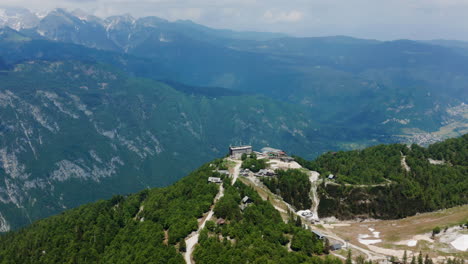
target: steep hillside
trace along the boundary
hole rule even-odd
[[[409,41],[382,42],[341,37],[313,38],[291,38],[277,34],[243,33],[211,29],[186,21],[169,22],[155,17],[136,19],[129,16],[119,16],[102,19],[81,13],[57,9],[38,21],[12,29],[3,27],[0,32],[0,69],[0,93],[1,177],[7,179],[2,183],[0,213],[4,220],[3,230],[24,225],[35,219],[87,202],[114,194],[132,192],[148,186],[162,186],[173,182],[202,162],[224,154],[226,145],[247,142],[259,147],[274,145],[310,159],[330,149],[347,150],[383,143],[406,141],[425,144],[466,133],[468,116],[466,67],[468,58],[449,48]],[[12,13],[6,12],[3,18],[12,18]]]
[[[192,85],[229,88],[268,96],[308,107],[321,122],[331,123],[341,128],[352,127],[356,130],[346,133],[361,144],[365,144],[367,140],[375,140],[383,144],[391,140],[427,144],[450,137],[466,133],[466,112],[453,115],[453,109],[467,104],[468,81],[465,77],[468,58],[465,54],[437,42],[420,42],[405,40],[384,42],[346,37],[300,38],[287,37],[280,34],[237,32],[213,29],[187,21],[170,22],[156,17],[135,19],[130,16],[116,16],[103,19],[84,14],[67,12],[61,8],[51,12],[34,26],[20,31],[31,38],[78,44],[93,48],[127,54],[146,59],[144,63],[125,67],[138,76],[156,79],[175,80]],[[47,53],[38,52],[34,55],[47,56]]]
[[[189,86],[183,86],[183,93],[163,83],[148,80],[128,78],[123,74],[106,66],[63,61],[55,62],[33,61],[12,66],[12,70],[0,74],[0,210],[3,221],[2,230],[23,226],[31,221],[75,206],[119,193],[133,192],[143,188],[170,184],[201,163],[226,153],[226,146],[235,142],[248,142],[260,146],[281,142],[285,147],[302,151],[312,151],[311,147],[303,147],[309,140],[305,131],[313,129],[314,125],[299,108],[260,97],[227,92],[207,90],[201,87],[191,90]]]
[[[199,228],[211,207],[217,220],[223,218],[223,222],[207,221],[200,233],[200,238],[193,254],[196,263],[258,263],[267,261],[271,263],[292,263],[341,264],[341,260],[329,257],[315,257],[323,254],[325,244],[309,231],[295,225],[295,221],[283,222],[281,216],[268,201],[263,201],[256,192],[238,181],[232,185],[230,179],[226,177],[221,185],[206,182],[209,176],[220,176],[215,170],[224,162],[220,159],[205,165],[170,187],[146,190],[134,195],[125,196],[115,196],[110,200],[82,206],[38,222],[20,231],[9,233],[0,237],[0,263],[166,263],[184,263],[184,253],[190,246],[184,239],[189,239],[191,233]],[[249,205],[241,210],[241,198],[248,195],[250,199]],[[222,195],[218,202],[212,205],[217,193]]]
[[[320,172],[322,176],[322,182],[319,186],[320,203],[318,212],[320,217],[335,216],[342,219],[348,219],[356,217],[390,219],[401,218],[419,213],[468,204],[468,133],[461,137],[434,144],[425,149],[415,144],[409,147],[402,145],[377,146],[361,150],[346,152],[329,152],[310,162],[297,158],[307,168]],[[328,179],[328,175],[333,175],[333,180]]]
[[[333,224],[315,225],[298,209],[311,207],[310,200],[306,201],[300,197],[306,197],[320,179],[315,178],[316,173],[303,168],[293,162],[280,165],[286,170],[278,173],[277,192],[286,198],[273,194],[253,175],[244,176],[239,174],[242,161],[225,158],[209,162],[173,185],[165,188],[147,189],[134,195],[116,196],[109,200],[83,206],[37,222],[19,231],[14,231],[0,236],[0,263],[62,263],[66,262],[107,263],[147,263],[153,261],[164,263],[257,263],[266,261],[270,263],[294,263],[341,264],[342,260],[328,256],[327,245],[333,243],[344,243],[349,234],[336,236]],[[433,153],[440,153],[456,167],[465,162],[466,139],[457,139],[431,146]],[[355,261],[387,259],[388,255],[396,254],[401,257],[400,251],[390,250],[383,255],[381,246],[364,249],[354,238],[345,245],[355,253],[363,255]],[[452,198],[458,197],[466,203],[464,182],[461,190],[451,189]],[[426,150],[413,146],[414,157],[425,151],[424,158],[435,157]],[[306,190],[300,187],[296,192],[291,187],[307,180],[308,175],[311,181]],[[346,209],[347,197],[333,196],[342,201],[338,205],[339,210]],[[437,185],[440,192],[451,188],[450,182]],[[321,241],[310,229],[318,231],[327,238]],[[221,183],[209,183],[209,177],[220,177]],[[320,204],[329,202],[329,197],[320,196]],[[356,228],[363,228],[363,222],[352,226],[354,234]],[[229,169],[229,175],[220,174],[219,169]],[[298,158],[301,163],[309,167],[316,166]],[[278,164],[279,160],[271,159],[267,165]],[[392,201],[403,207],[406,201]],[[454,215],[458,222],[465,214]],[[340,257],[344,250],[331,253]],[[445,175],[435,175],[440,179],[446,179]],[[345,225],[336,225],[340,232]],[[286,169],[293,165],[301,169]],[[327,182],[323,185],[329,186],[337,183]],[[343,178],[342,174],[337,174],[337,179]],[[311,196],[313,204],[318,199]],[[358,201],[360,208],[365,203]],[[401,145],[386,147],[392,149]],[[366,205],[374,205],[372,200]],[[454,256],[464,257],[463,253]],[[356,185],[348,187],[363,188]],[[385,239],[389,239],[386,230]],[[371,226],[379,224],[374,221]]]

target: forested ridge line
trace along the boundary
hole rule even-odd
[[[400,218],[423,212],[427,212],[468,203],[468,133],[458,138],[449,139],[432,145],[426,148],[416,145],[407,146],[402,144],[380,145],[371,147],[361,150],[333,152],[326,153],[312,161],[307,161],[299,157],[295,158],[303,167],[320,172],[322,179],[322,183],[319,187],[320,200],[319,213],[320,217],[333,216],[345,219],[360,217],[368,217],[388,219]],[[409,169],[405,169],[401,162],[404,155]],[[333,175],[333,180],[328,179],[328,175]],[[332,182],[336,184],[326,184]]]
[[[189,234],[198,228],[197,220],[209,209],[220,186],[206,182],[209,176],[220,176],[210,164],[206,164],[173,185],[163,188],[146,189],[136,194],[125,196],[118,195],[109,200],[104,200],[82,206],[42,220],[37,221],[31,225],[18,231],[10,232],[0,236],[0,263],[185,263],[178,249],[180,242]],[[218,164],[221,160],[211,163]]]
[[[216,170],[228,168],[223,158],[207,163],[170,187],[149,189],[134,194],[125,196],[117,195],[111,199],[88,204],[36,222],[29,226],[17,231],[13,231],[0,236],[0,263],[185,263],[183,256],[186,249],[185,238],[199,227],[199,221],[213,205],[214,198],[220,189],[219,184],[208,183],[208,177],[221,177],[225,191],[224,195],[214,205],[214,218],[206,223],[200,234],[193,256],[195,263],[286,263],[341,264],[341,260],[327,255],[325,244],[309,231],[303,229],[299,218],[293,216],[286,224],[269,201],[262,200],[255,190],[237,180],[233,186],[229,177],[221,174]]]

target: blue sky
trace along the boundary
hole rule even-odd
[[[102,17],[119,14],[130,13],[136,17],[155,15],[169,20],[188,19],[211,27],[241,30],[270,31],[282,32],[297,36],[315,36],[346,35],[355,37],[388,40],[405,38],[412,39],[451,39],[468,40],[468,23],[466,19],[468,12],[468,0],[325,0],[59,0],[0,0],[0,5],[7,6],[19,6],[38,10],[51,9],[57,7],[63,7],[71,10],[78,8]]]

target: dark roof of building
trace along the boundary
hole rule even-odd
[[[313,233],[320,237],[324,237],[324,235],[317,231],[313,230],[312,231]]]
[[[337,244],[333,244],[331,247],[334,249],[341,249],[342,247],[342,245],[338,243]]]

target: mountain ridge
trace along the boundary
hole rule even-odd
[[[153,17],[139,20],[123,19],[108,30],[92,17],[87,21],[80,19],[84,14],[57,10],[38,21],[43,37],[35,27],[18,31],[4,27],[0,36],[0,55],[5,61],[4,71],[0,74],[2,102],[0,130],[1,134],[2,168],[15,163],[16,171],[1,169],[3,206],[2,213],[14,229],[37,218],[117,193],[134,191],[143,187],[169,184],[202,162],[219,155],[227,144],[234,142],[247,142],[256,146],[275,145],[311,159],[330,149],[354,149],[382,143],[401,142],[415,142],[425,144],[466,133],[468,80],[466,74],[467,57],[451,49],[412,41],[377,42],[339,36],[327,38],[280,38],[253,40],[255,36],[238,36],[186,22],[169,22]],[[56,193],[43,194],[44,189],[54,186]],[[86,194],[74,189],[75,185],[84,187]],[[186,162],[181,166],[172,166],[178,162]]]
[[[279,158],[271,157],[270,165],[280,166],[277,176],[256,176],[240,174],[241,161],[228,158],[212,160],[170,186],[163,188],[146,189],[138,193],[124,196],[118,195],[109,200],[88,204],[36,222],[29,227],[0,236],[0,261],[5,263],[14,262],[42,263],[75,261],[120,263],[145,263],[151,259],[166,263],[221,263],[233,261],[237,263],[249,263],[266,259],[273,263],[295,263],[342,264],[340,259],[329,256],[328,248],[333,241],[346,242],[328,229],[310,220],[305,207],[312,205],[288,199],[290,185],[294,186],[295,181],[303,177],[312,184],[305,189],[293,195],[297,198],[308,196],[310,189],[320,187],[325,180],[329,181],[326,185],[340,185],[329,182],[344,179],[345,174],[336,173],[336,178],[330,179],[319,165],[322,176],[314,177],[315,172],[304,169],[290,169],[291,163],[279,164]],[[412,147],[418,159],[437,167],[463,166],[466,172],[467,135],[430,146],[421,157],[422,149],[416,146]],[[347,241],[347,248],[364,253],[369,260],[386,260],[389,255],[372,248],[368,251]],[[342,154],[355,155],[356,151],[345,153],[327,153],[314,162],[331,165],[326,160],[333,159],[339,163],[343,161]],[[337,208],[328,202],[329,196],[318,189],[320,201],[318,210],[320,218],[329,217],[320,207],[324,199],[329,209]],[[465,191],[468,187],[466,180],[459,189],[451,193],[453,197],[459,196],[462,204],[466,204],[468,198]],[[391,147],[403,148],[397,145],[375,147],[356,152],[376,151],[378,158],[387,154]],[[289,182],[277,190],[267,181],[285,176]],[[401,163],[384,157],[379,162],[405,170]],[[428,157],[445,159],[445,164],[431,163]],[[296,156],[295,159],[309,168],[317,167]],[[220,183],[210,183],[210,177],[221,179]],[[268,158],[266,153],[258,153],[258,158]],[[398,183],[405,183],[404,179],[391,178]],[[269,194],[268,188],[273,192],[281,192],[276,195]],[[401,193],[408,195],[407,190],[400,188]],[[362,217],[360,213],[355,212],[353,216]],[[446,179],[448,175],[436,174]],[[463,258],[463,253],[454,255]],[[268,187],[262,187],[261,182],[265,183]],[[195,237],[194,244],[188,243]],[[257,158],[252,155],[246,159]],[[444,185],[439,188],[450,188]],[[418,169],[413,165],[412,170]],[[313,203],[319,202],[314,198]],[[405,216],[395,215],[400,218]]]
[[[303,122],[297,108],[254,95],[234,94],[220,94],[220,90],[193,89],[184,85],[186,91],[179,91],[166,84],[143,79],[132,79],[108,66],[62,61],[49,62],[32,61],[16,65],[0,77],[3,86],[0,90],[0,104],[1,110],[0,133],[2,140],[0,160],[0,174],[4,181],[0,188],[2,196],[1,212],[11,228],[17,228],[25,225],[31,221],[59,211],[114,194],[133,191],[149,186],[167,185],[198,164],[211,158],[230,142],[242,141],[257,144],[268,144],[276,141],[289,142],[299,150],[306,137],[298,129],[313,126],[312,122]],[[296,117],[285,119],[284,113],[295,112]],[[259,117],[255,114],[262,111],[266,116]],[[222,137],[215,135],[221,133]]]

